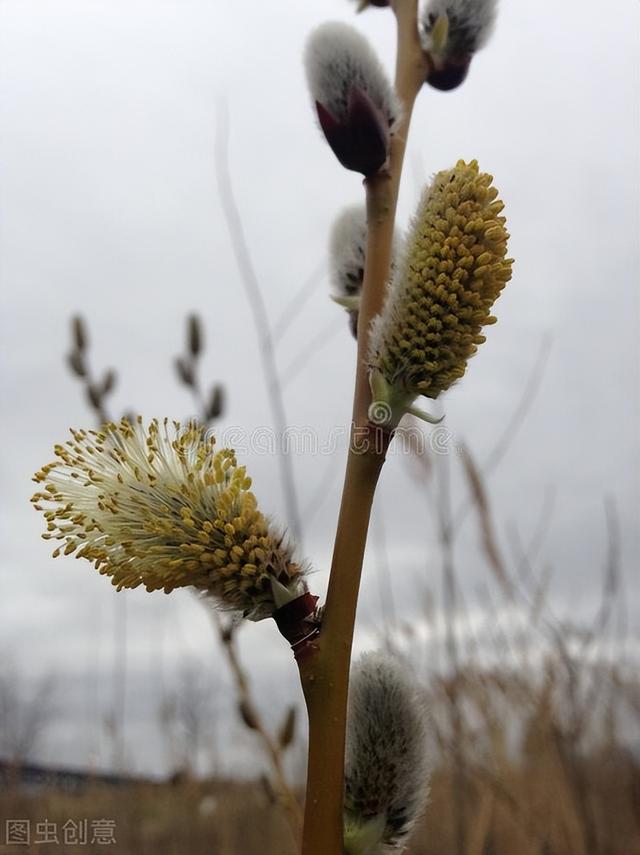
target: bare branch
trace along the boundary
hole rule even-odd
[[[217,113],[217,128],[215,148],[216,171],[222,207],[226,220],[236,261],[251,310],[260,348],[262,365],[267,385],[268,397],[278,438],[281,443],[287,425],[287,421],[281,383],[276,361],[274,344],[265,303],[248,247],[241,218],[233,190],[229,167],[228,143],[229,139],[229,119],[226,104],[219,101]],[[289,527],[299,546],[302,540],[302,525],[291,457],[280,448],[278,459]]]

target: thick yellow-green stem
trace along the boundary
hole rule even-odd
[[[368,411],[371,402],[366,365],[370,321],[381,309],[389,273],[396,209],[406,143],[414,100],[427,74],[427,61],[419,43],[417,27],[417,0],[393,0],[392,5],[397,20],[398,44],[396,71],[396,88],[404,108],[402,120],[392,140],[388,168],[366,181],[368,236],[365,272],[358,326],[358,350],[351,439],[322,630],[319,638],[298,662],[309,718],[309,760],[302,851],[303,855],[343,855],[342,824],[346,719],[349,672],[353,633],[360,579],[371,509],[377,483],[384,461],[389,438],[382,430],[369,424]]]

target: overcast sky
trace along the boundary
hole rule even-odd
[[[52,560],[40,535],[43,521],[29,506],[32,472],[52,458],[52,445],[66,438],[67,428],[92,424],[77,382],[65,369],[69,316],[80,311],[90,323],[92,365],[117,369],[119,380],[111,410],[184,418],[194,406],[173,375],[172,358],[182,348],[184,317],[193,310],[201,314],[208,335],[203,377],[226,385],[229,405],[219,428],[251,431],[271,424],[256,338],[222,214],[215,175],[216,102],[225,99],[231,124],[230,169],[243,222],[272,323],[313,275],[318,286],[277,343],[289,423],[316,430],[321,445],[349,422],[355,350],[341,311],[328,300],[324,265],[328,230],[340,207],[363,198],[359,176],[341,170],[316,128],[300,62],[305,38],[314,25],[331,18],[349,21],[366,34],[391,68],[395,33],[388,9],[355,16],[348,0],[211,2],[6,0],[0,3],[0,276],[2,292],[2,470],[0,657],[13,660],[27,681],[49,672],[63,688],[60,719],[45,756],[58,763],[110,762],[100,719],[109,706],[116,595],[89,565],[69,559]],[[597,600],[606,551],[605,497],[616,502],[629,606],[638,615],[639,401],[638,291],[639,243],[638,2],[614,0],[605,8],[594,0],[502,0],[496,37],[474,61],[468,81],[452,94],[425,89],[417,103],[400,203],[400,224],[406,224],[426,178],[464,156],[493,174],[506,204],[516,274],[497,304],[498,321],[464,379],[445,399],[456,501],[465,499],[454,447],[464,440],[483,461],[516,408],[545,340],[552,341],[541,387],[508,453],[489,481],[501,541],[512,524],[528,539],[550,494],[554,507],[538,563],[555,567],[552,594],[559,611],[588,614]],[[184,660],[217,674],[221,715],[225,720],[232,697],[206,614],[188,593],[148,595],[138,590],[127,595],[130,717],[127,734],[135,769],[162,771],[167,765],[153,731],[162,684],[173,684]],[[391,458],[382,479],[375,517],[382,519],[396,608],[408,621],[419,621],[414,604],[428,585],[437,593],[437,549],[427,507],[403,459]],[[317,570],[312,587],[323,593],[338,507],[344,446],[336,452],[295,457],[296,478],[302,508],[317,507],[306,527],[304,548]],[[288,650],[269,623],[243,629],[242,649],[270,714],[278,715],[299,694]],[[371,644],[380,625],[379,535],[366,563],[357,647]],[[264,510],[286,524],[274,455],[242,452]],[[472,516],[460,536],[461,582],[471,602],[488,575]],[[282,689],[273,702],[268,688],[277,680]]]

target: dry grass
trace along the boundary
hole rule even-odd
[[[584,757],[566,756],[569,747],[546,729],[553,724],[543,717],[540,731],[535,725],[526,736],[527,751],[518,762],[508,762],[500,749],[490,763],[467,757],[465,792],[466,855],[640,855],[640,764],[619,746],[605,745]],[[30,818],[34,824],[46,818],[61,825],[68,819],[115,819],[117,844],[111,851],[129,855],[163,852],[167,855],[296,855],[284,813],[258,783],[180,781],[174,784],[146,785],[117,789],[95,786],[81,794],[69,795],[47,791],[29,795],[11,789],[0,794],[0,818]],[[410,851],[414,855],[450,855],[456,851],[456,837],[452,799],[452,773],[448,762],[442,761],[434,774],[430,804],[421,828],[416,831]],[[580,776],[591,821],[586,823],[575,782]],[[86,845],[81,850],[105,852],[105,846]],[[504,742],[500,731],[492,735],[497,748]],[[43,847],[36,844],[19,850],[41,852]],[[0,847],[1,852],[19,851],[18,847]]]
[[[168,855],[246,853],[287,855],[294,852],[286,819],[282,811],[274,808],[258,785],[224,781],[198,783],[186,781],[175,784],[134,786],[129,788],[94,787],[79,795],[68,795],[49,791],[28,796],[9,791],[0,795],[1,842],[5,843],[4,820],[8,818],[31,818],[32,836],[35,832],[35,823],[47,818],[59,827],[70,818],[76,820],[105,818],[115,820],[116,845],[72,845],[60,848],[71,852],[112,851],[124,855],[141,855],[161,853]],[[43,846],[34,843],[30,846],[0,846],[0,852],[59,851],[54,845]]]

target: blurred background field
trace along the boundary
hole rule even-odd
[[[640,686],[636,675],[614,665],[593,665],[571,655],[561,641],[555,653],[547,658],[539,681],[523,670],[495,668],[483,672],[476,664],[462,669],[455,680],[433,680],[429,696],[434,722],[436,763],[426,817],[413,836],[409,852],[419,855],[632,855],[640,854],[640,764],[620,732],[640,722]],[[36,842],[38,826],[45,819],[56,826],[61,840],[66,821],[106,819],[113,820],[114,851],[141,855],[148,852],[265,855],[294,855],[295,823],[292,828],[276,787],[267,775],[260,780],[194,779],[187,770],[165,782],[152,783],[46,776],[20,764],[0,769],[0,815],[5,819],[30,820],[32,852],[43,850]],[[89,843],[88,851],[104,851],[104,846]],[[15,851],[10,844],[0,851]]]
[[[37,840],[37,825],[44,817],[56,824],[61,842],[64,824],[71,818],[111,818],[115,819],[113,851],[135,855],[155,852],[227,855],[293,855],[296,851],[285,820],[258,784],[217,781],[196,783],[187,781],[162,785],[142,785],[113,790],[90,786],[86,792],[73,796],[49,792],[37,798],[4,791],[0,799],[3,816],[31,819],[32,840]],[[573,794],[554,757],[510,772],[508,779],[510,791],[506,796],[497,782],[484,782],[485,772],[474,776],[468,794],[467,853],[532,853],[572,853],[597,852],[636,855],[640,850],[637,797],[639,781],[638,770],[626,756],[594,756],[587,765],[588,795],[594,809],[595,830],[602,843],[586,849],[583,828]],[[444,771],[434,778],[431,805],[426,820],[416,831],[409,852],[418,855],[435,855],[455,852],[455,837],[448,793],[451,783]],[[33,842],[31,848],[8,846],[0,851],[42,851],[43,846]],[[88,843],[81,851],[105,851],[105,846]],[[65,851],[76,851],[71,844]]]

